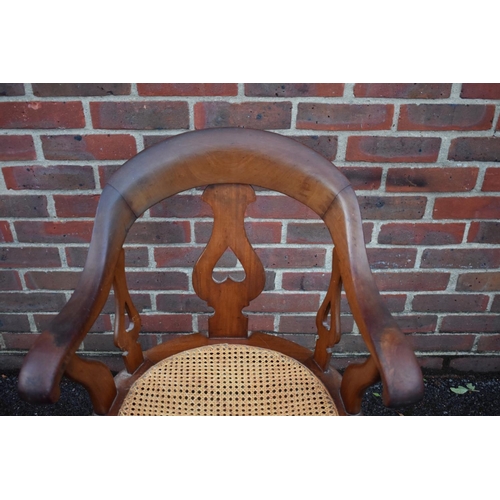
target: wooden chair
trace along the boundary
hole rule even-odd
[[[58,401],[60,381],[63,373],[88,389],[96,414],[166,413],[171,414],[359,414],[364,391],[381,378],[383,385],[383,401],[388,406],[398,406],[418,401],[423,395],[422,374],[413,352],[381,298],[368,264],[358,203],[353,190],[346,178],[325,158],[294,140],[275,134],[256,130],[224,128],[185,133],[166,140],[142,152],[124,164],[110,179],[100,198],[86,264],[75,292],[47,330],[40,335],[25,359],[19,378],[19,390],[25,400],[38,403]],[[137,218],[157,202],[183,191],[207,185],[202,198],[214,209],[214,224],[211,239],[193,270],[193,288],[216,311],[209,319],[209,336],[197,333],[178,337],[143,352],[138,341],[141,320],[131,300],[126,284],[123,243],[129,229]],[[316,319],[318,335],[314,352],[278,336],[257,332],[248,334],[248,318],[241,312],[264,288],[265,277],[263,266],[249,242],[243,225],[245,209],[256,197],[251,185],[284,193],[308,206],[324,220],[334,243],[331,282]],[[103,308],[112,286],[115,292],[116,308],[114,341],[123,350],[124,370],[114,377],[106,364],[78,357],[77,349]],[[329,365],[332,349],[340,338],[340,297],[342,286],[370,355],[364,363],[350,365],[342,376]],[[218,284],[212,277],[214,266],[227,248],[233,249],[247,275],[241,283],[228,279]]]

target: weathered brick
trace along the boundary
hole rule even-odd
[[[348,138],[346,157],[347,161],[390,162],[404,162],[431,163],[436,161],[438,156],[441,143],[441,138],[437,137],[384,137],[362,136],[353,136]]]
[[[36,153],[34,148],[34,144],[32,136],[26,135],[0,135],[0,161],[15,161],[32,160],[36,159]]]
[[[104,134],[102,135],[68,135],[46,136],[41,137],[44,154],[46,159],[53,160],[108,160],[129,159],[137,153],[135,138],[129,135],[119,134]]]
[[[122,129],[133,130],[137,129],[150,130],[175,129],[189,129],[189,112],[187,102],[179,101],[141,101],[137,102],[133,102],[91,102],[90,107],[93,125],[97,129]]]
[[[175,136],[172,134],[162,134],[160,135],[143,135],[144,147],[145,149],[159,143],[164,141],[169,138]]]
[[[446,224],[432,223],[389,223],[383,225],[379,233],[378,242],[382,244],[395,245],[436,245],[457,244],[461,243],[465,229],[465,223],[450,223]]]
[[[470,351],[474,341],[474,335],[462,335],[458,334],[448,335],[434,335],[416,334],[414,335],[408,335],[407,338],[410,344],[415,351],[423,352],[442,351],[440,352],[461,351]]]
[[[491,167],[486,170],[483,184],[482,191],[500,191],[500,168],[495,168]]]
[[[81,272],[65,271],[29,271],[24,274],[27,287],[32,290],[74,290],[81,275]]]
[[[261,248],[255,249],[265,268],[289,268],[316,267],[323,266],[325,261],[325,250],[321,248],[307,247],[309,248],[282,248],[277,247],[273,248]]]
[[[374,277],[380,291],[437,291],[446,289],[449,281],[450,273],[436,272],[375,272]]]
[[[473,273],[461,274],[458,279],[456,289],[458,291],[483,292],[500,291],[500,272],[471,272]]]
[[[141,267],[148,266],[148,251],[146,247],[133,247],[125,246],[125,263],[127,267]],[[88,253],[88,247],[68,247],[65,249],[67,262],[70,267],[83,267]]]
[[[493,301],[491,308],[491,312],[500,312],[500,295],[496,295]]]
[[[433,219],[497,219],[500,212],[500,197],[486,196],[480,197],[456,197],[436,198],[434,206],[433,215]]]
[[[338,140],[337,136],[325,135],[306,135],[302,136],[296,135],[288,136],[310,148],[320,154],[327,159],[331,161],[336,158],[338,144]]]
[[[414,267],[417,251],[416,249],[396,248],[367,248],[367,254],[371,269],[389,269],[410,268]]]
[[[435,370],[443,370],[444,360],[442,357],[433,356],[425,357],[420,355],[416,357],[420,367],[424,369]]]
[[[488,244],[500,244],[500,222],[492,221],[480,221],[478,222],[472,222],[470,227],[467,241],[470,242]]]
[[[500,162],[500,137],[460,137],[458,138],[452,139],[448,155],[448,160],[461,161],[473,161],[496,162]]]
[[[358,196],[358,200],[360,205],[362,219],[386,220],[387,219],[420,219],[424,215],[427,198],[422,196]]]
[[[203,251],[203,247],[191,247],[178,246],[174,247],[163,247],[154,249],[154,256],[157,267],[193,267],[196,262]],[[234,260],[229,264],[231,267],[235,264]]]
[[[425,249],[422,255],[421,268],[449,268],[472,269],[491,269],[500,266],[500,249],[465,249],[461,248],[455,249]]]
[[[317,332],[315,321],[316,315],[306,316],[285,315],[280,317],[279,332],[282,333],[295,333],[316,334]],[[341,333],[349,333],[352,331],[353,323],[352,317],[341,316]]]
[[[368,349],[361,335],[359,334],[350,334],[350,332],[345,332],[338,344],[334,346],[333,351],[334,357],[336,353],[337,354],[350,353],[357,353],[368,354]]]
[[[397,98],[420,99],[437,99],[449,97],[451,92],[451,84],[421,83],[385,83],[371,84],[357,83],[354,87],[354,95],[357,97],[374,97]]]
[[[467,333],[471,332],[486,333],[496,333],[500,331],[500,315],[470,315],[458,314],[460,315],[444,316],[441,326],[441,332],[456,332],[460,333],[463,332]]]
[[[500,334],[495,335],[482,335],[479,339],[477,347],[477,352],[493,351],[497,352],[500,351]]]
[[[339,169],[347,178],[355,190],[372,190],[377,189],[380,187],[382,172],[382,167],[375,167],[365,166],[363,167],[340,167]]]
[[[245,95],[255,97],[342,97],[344,90],[344,84],[326,83],[250,83],[245,85]]]
[[[245,230],[249,240],[252,245],[263,243],[279,243],[281,240],[281,222],[247,222],[245,224]],[[198,243],[207,243],[209,240],[212,232],[213,222],[195,222],[195,241]]]
[[[436,328],[437,322],[437,315],[403,315],[399,316],[394,317],[400,328],[403,333],[427,333],[434,332]]]
[[[287,243],[294,243],[303,244],[316,243],[332,244],[332,239],[328,229],[324,223],[289,223],[287,229]]]
[[[248,330],[251,332],[274,332],[274,315],[254,314],[248,313]]]
[[[193,195],[176,195],[162,201],[151,207],[150,211],[151,217],[169,217],[182,218],[205,217],[212,217],[213,215],[211,207],[201,199],[201,196]]]
[[[120,349],[115,346],[112,332],[106,333],[92,333],[86,336],[83,343],[85,351],[97,351],[120,352]],[[143,350],[147,350],[157,345],[156,335],[150,335],[140,334],[138,340]]]
[[[485,372],[496,372],[500,371],[500,356],[494,356],[490,357],[486,356],[468,356],[466,357],[461,357],[450,360],[450,368],[462,371]]]
[[[130,94],[131,86],[129,83],[34,83],[32,86],[34,95],[38,97],[52,97],[81,96],[98,96],[121,95],[126,95]]]
[[[16,196],[8,195],[0,195],[0,217],[28,217],[32,218],[41,217],[45,217],[49,215],[47,209],[47,201],[45,196],[35,195],[20,195]]]
[[[311,103],[299,103],[298,107],[297,122],[297,128],[302,129],[325,130],[387,130],[391,128],[394,109],[394,105],[376,104],[371,105],[357,104],[337,104]]]
[[[235,96],[238,92],[238,87],[236,83],[148,83],[138,83],[137,87],[139,95],[146,96]]]
[[[161,333],[170,332],[187,333],[192,331],[192,316],[189,314],[161,314],[147,315],[141,315],[142,325],[142,331],[146,333]]]
[[[190,226],[188,221],[177,221],[173,222],[167,221],[139,221],[134,224],[129,231],[126,240],[127,243],[148,243],[153,244],[176,243],[186,243],[190,241]]]
[[[461,90],[460,98],[481,99],[500,99],[500,84],[496,83],[463,83]]]
[[[0,267],[7,268],[22,268],[33,267],[34,265],[40,265],[44,267],[61,267],[61,262],[57,248],[25,247],[4,247],[0,249]]]
[[[7,350],[28,350],[32,347],[36,340],[38,336],[37,334],[27,333],[24,332],[29,332],[29,327],[27,330],[23,330],[22,333],[8,333],[2,334]]]
[[[475,186],[479,170],[478,168],[451,168],[438,167],[434,168],[389,168],[386,183],[386,191],[391,192],[455,192],[468,191],[472,190]]]
[[[152,307],[151,298],[149,293],[143,293],[131,291],[130,295],[133,303],[140,314],[150,312]],[[113,291],[109,295],[101,313],[106,314],[115,314],[116,304],[115,299]]]
[[[21,283],[18,272],[14,270],[2,270],[0,273],[0,290],[21,290],[22,288]]]
[[[244,309],[245,311],[260,312],[293,312],[297,313],[315,311],[319,308],[319,293],[285,293],[265,292],[252,301],[249,306]]]
[[[249,205],[246,212],[247,217],[255,218],[288,219],[315,219],[320,220],[318,215],[305,205],[292,198],[285,196],[270,196],[260,195],[255,202]]]
[[[12,314],[0,313],[0,331],[12,333],[16,332],[30,332],[30,326],[28,318],[26,314]],[[4,341],[6,338],[6,334],[3,334]],[[14,337],[16,337],[19,335],[15,334]]]
[[[0,243],[4,243],[13,242],[13,236],[8,222],[6,221],[0,221]]]
[[[424,312],[454,312],[458,313],[471,312],[482,312],[486,310],[489,299],[487,295],[473,294],[440,294],[434,293],[432,294],[424,294],[415,296],[412,303],[412,310]]]
[[[68,190],[91,189],[95,188],[94,177],[92,167],[88,166],[72,165],[53,165],[49,166],[24,166],[6,167],[2,168],[6,185],[8,189],[20,190],[24,189],[59,190]]]
[[[112,323],[110,318],[108,314],[102,313],[96,320],[88,332],[103,332],[105,331],[110,332],[112,329]],[[43,314],[34,314],[34,319],[37,331],[42,332],[48,328],[53,320],[57,314],[55,313],[45,313]]]
[[[297,291],[327,291],[331,277],[331,273],[319,272],[283,272],[282,279],[282,287],[284,290]]]
[[[18,221],[14,223],[19,242],[54,243],[75,243],[90,242],[93,225],[93,221],[56,221],[52,222],[40,221]]]
[[[126,275],[128,288],[131,290],[188,290],[188,277],[186,273],[182,272],[167,272],[163,271],[159,272],[147,272],[137,271],[133,272],[129,271]]]
[[[18,96],[25,95],[25,91],[23,83],[0,83],[0,97],[5,97]]]
[[[398,130],[486,130],[491,128],[495,111],[495,106],[491,105],[467,105],[445,104],[410,104],[401,106],[398,124]]]
[[[93,217],[95,216],[98,203],[100,196],[98,195],[74,195],[53,195],[56,211],[56,215],[59,217],[75,218],[80,217]]]
[[[53,311],[59,311],[66,302],[65,297],[63,293],[40,293],[6,292],[2,292],[0,295],[0,306],[1,310],[7,310],[10,312],[30,312]]]
[[[206,302],[194,294],[158,294],[156,298],[157,304],[157,308],[159,311],[163,311],[175,313],[184,313],[213,312],[212,308],[208,306]]]
[[[0,128],[37,128],[41,129],[56,128],[80,128],[85,126],[85,121],[83,110],[82,103],[77,101],[67,102],[46,102],[39,101],[35,102],[0,102]]]
[[[281,102],[260,102],[233,103],[223,102],[199,102],[194,105],[194,118],[195,128],[199,129],[223,127],[246,127],[256,129],[285,129],[290,128],[291,122],[291,103],[287,101]]]

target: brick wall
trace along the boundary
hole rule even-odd
[[[484,370],[500,370],[500,84],[0,84],[0,364],[14,367],[39,332],[69,298],[84,262],[99,194],[109,176],[129,157],[166,137],[190,130],[212,127],[239,126],[276,131],[312,147],[340,167],[355,187],[361,207],[369,256],[375,277],[388,305],[416,349],[424,367]],[[194,295],[188,270],[199,255],[210,234],[209,209],[190,192],[152,207],[135,225],[127,240],[127,261],[130,290],[143,319],[142,344],[147,348],[165,339],[168,335],[206,329],[208,308]],[[310,347],[314,345],[314,317],[327,286],[331,241],[317,216],[298,203],[264,191],[248,211],[247,230],[267,270],[266,292],[250,306],[250,328],[283,333]],[[113,305],[111,299],[81,348],[83,352],[116,358],[111,333]],[[341,367],[367,352],[343,300],[343,339],[337,347],[336,365]],[[235,257],[229,254],[221,260],[221,273],[239,272]]]

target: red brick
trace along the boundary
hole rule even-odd
[[[126,239],[126,243],[148,243],[153,244],[176,243],[185,243],[190,242],[190,225],[188,221],[178,221],[174,222],[164,221],[142,221],[134,223],[131,228]]]
[[[74,290],[81,275],[81,272],[65,271],[29,271],[25,273],[25,280],[28,289],[35,290]]]
[[[500,295],[496,295],[494,299],[491,308],[491,312],[500,312]]]
[[[63,293],[41,293],[9,292],[11,293],[3,292],[0,295],[0,309],[5,311],[6,310],[10,312],[31,312],[54,311],[59,311],[67,301]]]
[[[263,243],[279,243],[281,240],[281,222],[245,222],[245,230],[249,240],[252,245]],[[195,241],[198,243],[207,243],[210,238],[213,224],[210,222],[195,222]]]
[[[149,263],[148,260],[148,251],[146,247],[127,247],[125,249],[125,262],[127,267],[147,267]],[[88,251],[88,247],[68,247],[65,249],[68,265],[71,267],[82,267],[84,266]]]
[[[100,196],[98,195],[76,195],[53,195],[56,211],[56,216],[61,217],[75,218],[78,217],[94,217]]]
[[[401,83],[387,83],[371,84],[357,83],[354,87],[354,95],[357,97],[375,97],[396,98],[419,99],[430,99],[449,98],[451,91],[451,84]]]
[[[500,272],[472,272],[474,273],[461,274],[458,279],[456,289],[458,291],[483,292],[500,291]]]
[[[41,265],[44,267],[61,267],[61,262],[57,248],[25,247],[4,247],[0,249],[0,267],[13,268],[20,268],[33,267],[33,265]]]
[[[479,338],[477,349],[478,352],[493,351],[497,352],[500,351],[500,334],[495,335],[484,335]]]
[[[429,163],[435,162],[438,156],[441,143],[441,138],[435,137],[382,137],[360,136],[348,137],[346,156],[347,161],[390,162],[406,162]]]
[[[139,95],[146,96],[236,96],[238,92],[238,87],[236,83],[148,83],[138,83],[137,87]]]
[[[350,332],[344,332],[348,333],[342,336],[340,341],[334,348],[334,354],[355,353],[359,353],[368,354],[368,349],[361,335],[359,334],[350,334]],[[335,358],[335,362],[337,361]]]
[[[93,221],[57,221],[53,222],[37,221],[17,221],[14,223],[19,242],[54,243],[75,243],[90,242],[93,225]]]
[[[112,323],[109,315],[103,313],[97,318],[95,322],[90,329],[89,332],[103,332],[105,331],[110,332],[112,329]],[[37,331],[41,332],[47,329],[52,321],[55,317],[57,313],[46,313],[44,314],[34,314],[34,319]]]
[[[137,153],[135,139],[129,135],[119,134],[113,135],[109,134],[105,135],[68,135],[46,136],[41,137],[45,158],[51,160],[108,160],[129,159]]]
[[[197,195],[176,195],[162,201],[151,207],[150,211],[151,217],[169,217],[182,218],[205,217],[211,217],[213,216],[211,207],[201,199],[201,196]]]
[[[435,168],[389,168],[386,183],[386,191],[391,192],[440,192],[469,191],[475,187],[479,168],[450,168],[439,167]]]
[[[344,84],[326,83],[251,83],[245,85],[245,95],[255,97],[342,97],[344,90]]]
[[[137,272],[128,271],[126,275],[128,288],[131,290],[188,290],[188,277],[186,273],[182,272],[167,272],[163,271],[159,272]]]
[[[391,313],[400,313],[404,311],[407,297],[406,294],[394,294],[385,294],[381,295],[382,300]],[[352,314],[350,306],[344,293],[342,293],[341,298],[341,314]]]
[[[17,96],[25,95],[25,91],[23,83],[0,83],[0,97],[4,97]]]
[[[111,177],[123,164],[119,164],[121,165],[102,165],[98,167],[100,183],[101,187],[104,187],[108,182]]]
[[[132,301],[139,313],[150,312],[152,307],[151,298],[149,293],[132,292],[133,291],[130,293]],[[108,299],[105,304],[102,311],[103,314],[114,314],[115,312],[116,304],[114,295],[113,290],[108,297]]]
[[[0,221],[0,243],[4,243],[13,242],[13,236],[8,222],[6,221]]]
[[[489,299],[487,295],[471,294],[440,294],[434,293],[432,294],[424,294],[415,296],[412,303],[412,310],[424,312],[455,312],[459,313],[472,312],[482,312],[486,310]]]
[[[289,315],[280,317],[279,333],[297,333],[316,334],[317,332],[315,321],[316,317],[315,315],[307,316],[287,316]],[[350,333],[354,324],[352,317],[341,316],[341,333]]]
[[[35,102],[0,102],[0,128],[37,128],[41,129],[54,128],[80,128],[85,126],[85,119],[81,102],[46,102],[39,101]]]
[[[377,189],[380,187],[382,171],[382,167],[371,167],[368,166],[364,167],[340,167],[339,169],[348,179],[354,189],[359,190],[372,190]]]
[[[33,195],[20,195],[16,196],[10,195],[0,195],[0,217],[31,217],[29,218],[45,217],[49,215],[47,209],[47,201],[45,196]]]
[[[500,212],[500,197],[484,196],[482,197],[458,197],[436,198],[433,213],[433,219],[498,219]]]
[[[442,370],[443,368],[444,361],[442,357],[437,357],[433,356],[429,357],[417,356],[417,361],[420,367],[424,369],[435,370]]]
[[[436,328],[437,322],[437,315],[403,315],[401,316],[395,316],[395,319],[403,333],[427,333],[434,332]]]
[[[32,160],[36,159],[36,151],[35,153],[33,138],[28,135],[0,135],[0,161],[13,161]]]
[[[421,268],[450,268],[473,269],[490,269],[500,266],[500,249],[461,249],[426,249],[423,253],[421,263]]]
[[[332,244],[332,239],[328,229],[324,223],[289,223],[287,230],[287,243],[297,243],[301,244],[316,243]]]
[[[55,165],[53,166],[24,166],[6,167],[2,168],[6,185],[8,189],[22,190],[27,189],[56,190],[62,189],[67,190],[92,189],[95,188],[94,176],[92,167],[88,166],[72,165]]]
[[[449,281],[450,273],[434,272],[400,272],[396,273],[392,272],[376,272],[374,278],[380,291],[437,291],[446,289]]]
[[[274,315],[254,314],[248,314],[248,330],[251,332],[274,332]]]
[[[304,312],[317,311],[320,305],[318,293],[311,294],[309,293],[279,293],[267,292],[260,295],[250,303],[250,305],[244,309],[245,311],[260,312],[296,312],[294,313]]]
[[[18,272],[13,270],[6,270],[4,271],[0,271],[0,290],[22,290],[22,287]]]
[[[460,93],[461,98],[480,99],[500,99],[500,84],[496,83],[462,83],[461,95]]]
[[[282,279],[282,287],[284,290],[299,291],[326,291],[330,282],[331,274],[323,272],[283,272]]]
[[[29,332],[29,325],[27,330],[22,330],[23,333],[6,333],[1,336],[4,338],[5,345],[7,350],[30,350],[39,335],[26,332]]]
[[[394,248],[367,248],[367,254],[371,269],[387,269],[410,268],[414,267],[417,251],[416,249]]]
[[[462,371],[485,372],[496,372],[500,371],[500,356],[489,357],[487,356],[467,356],[469,357],[464,357],[452,359],[450,363],[450,368]]]
[[[114,345],[114,335],[111,333],[93,333],[86,336],[83,342],[84,346],[84,350],[89,351],[100,351],[117,352],[121,350]]]
[[[279,102],[259,102],[234,103],[222,102],[199,102],[194,105],[195,128],[199,129],[225,127],[244,127],[256,129],[286,129],[291,127],[291,113],[292,105],[289,101]]]
[[[32,86],[34,95],[38,97],[45,97],[88,96],[130,95],[131,84],[127,83],[34,83]]]
[[[470,227],[467,241],[470,242],[488,244],[500,244],[500,222],[492,221],[480,221],[478,222],[472,222]]]
[[[474,336],[470,335],[462,335],[458,334],[448,335],[427,335],[418,334],[414,335],[408,335],[407,337],[413,349],[420,352],[443,351],[470,351],[474,341]]]
[[[448,160],[463,161],[471,161],[500,162],[500,137],[461,137],[452,139],[448,155]]]
[[[213,312],[212,308],[207,306],[206,302],[194,294],[157,294],[157,309],[160,311],[179,313],[184,313]]]
[[[452,223],[448,224],[428,223],[391,223],[382,225],[379,235],[377,243],[393,245],[437,245],[456,244],[461,243],[465,229],[465,223]]]
[[[97,129],[122,129],[133,130],[137,129],[150,130],[175,129],[189,129],[189,112],[187,102],[177,101],[168,101],[164,102],[158,101],[135,101],[133,102],[91,102],[90,107],[93,125]]]
[[[482,188],[482,191],[500,191],[500,168],[496,168],[490,167],[492,168],[487,168]]]
[[[491,105],[467,105],[445,104],[410,104],[401,106],[398,124],[398,130],[486,130],[491,128],[495,111],[495,106]]]
[[[159,143],[164,141],[167,139],[175,136],[175,134],[162,134],[160,135],[143,135],[144,145],[145,149]]]
[[[358,199],[360,206],[362,218],[365,219],[384,220],[389,219],[420,219],[424,215],[427,198],[422,196],[394,196],[390,197],[378,196],[359,196]]]
[[[337,136],[325,135],[306,135],[302,136],[296,135],[288,136],[310,148],[320,154],[327,159],[331,161],[336,158],[338,144],[338,140]]]
[[[247,217],[255,218],[288,219],[310,219],[314,218],[319,220],[319,216],[308,207],[292,198],[285,196],[270,196],[260,195],[255,202],[249,205],[246,212]]]
[[[193,268],[205,247],[189,247],[177,246],[175,247],[167,247],[155,248],[155,260],[158,267],[186,267]],[[234,253],[230,250],[226,250],[217,262],[215,267],[235,267],[237,263],[237,259]]]
[[[16,332],[16,334],[12,337],[18,337],[17,332],[26,332],[30,332],[30,326],[29,321],[27,315],[23,314],[10,314],[0,313],[0,331],[5,332]],[[5,341],[8,334],[2,335]]]
[[[189,314],[156,314],[152,315],[141,315],[142,325],[142,331],[147,333],[184,332],[192,332],[192,316]]]
[[[281,248],[261,248],[255,249],[265,268],[287,268],[318,267],[324,265],[325,257],[325,250],[321,248],[316,248],[312,247],[306,248]]]
[[[312,103],[299,103],[298,107],[297,122],[297,128],[302,129],[325,130],[387,130],[391,128],[394,109],[393,105],[376,104],[372,105]]]
[[[459,314],[461,315],[445,316],[443,319],[441,326],[441,332],[462,332],[467,333],[474,332],[483,333],[496,333],[500,331],[500,315],[469,315]]]

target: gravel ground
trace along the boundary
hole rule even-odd
[[[420,416],[427,415],[432,416],[447,415],[478,416],[485,415],[496,416],[500,415],[500,373],[478,374],[424,372],[425,388],[425,397],[420,403],[397,410],[385,408],[381,400],[381,385],[377,384],[366,392],[363,402],[362,409],[364,415],[373,416]],[[17,372],[0,372],[0,415],[77,416],[93,415],[89,396],[83,387],[68,380],[64,379],[61,385],[61,397],[58,403],[51,405],[33,405],[25,402],[20,399],[17,392]],[[450,389],[461,387],[462,394],[457,394]]]

